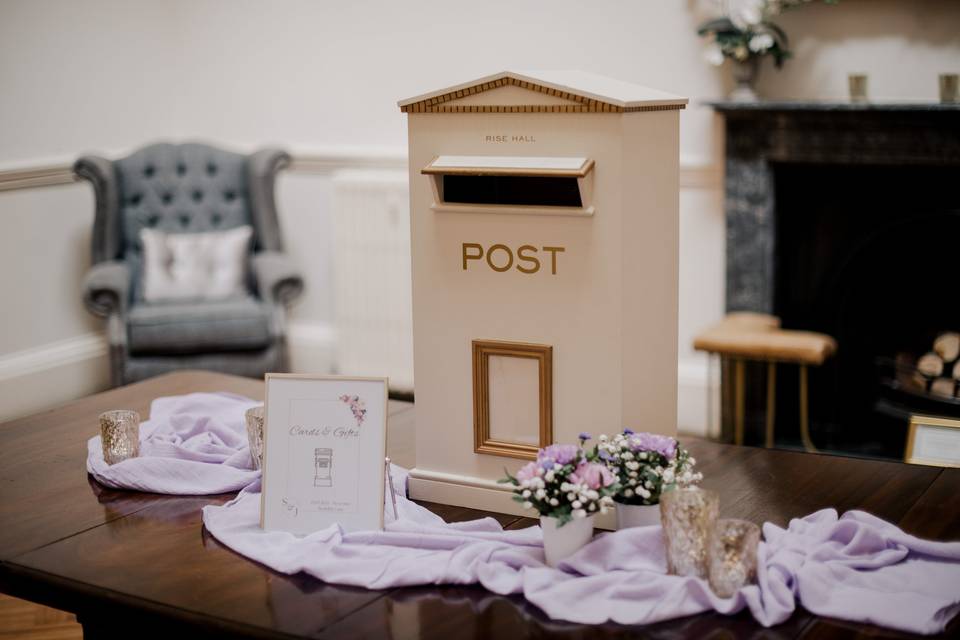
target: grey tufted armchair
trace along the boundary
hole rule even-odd
[[[265,150],[246,156],[199,144],[153,144],[115,162],[94,156],[83,156],[73,165],[76,175],[93,183],[96,205],[92,245],[93,264],[84,281],[83,299],[89,311],[107,319],[112,383],[117,386],[181,368],[209,369],[260,378],[265,372],[286,370],[285,337],[285,307],[301,294],[304,282],[282,249],[274,197],[275,174],[290,161],[284,151]],[[228,229],[249,224],[253,229],[248,275],[248,296],[212,301],[149,303],[143,299],[141,279],[142,261],[141,230],[147,226],[171,233],[188,233]]]

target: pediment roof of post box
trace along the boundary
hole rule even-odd
[[[627,112],[683,109],[689,100],[685,98],[634,84],[582,71],[504,71],[486,77],[398,101],[401,111],[415,113],[469,113],[576,112]],[[543,96],[542,100],[526,98],[508,105],[501,99],[491,99],[488,105],[479,94],[489,91],[492,98],[505,87],[518,87]]]

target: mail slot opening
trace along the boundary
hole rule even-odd
[[[491,212],[508,213],[540,213],[566,215],[593,215],[591,199],[593,160],[581,157],[447,156],[438,156],[421,171],[432,179],[435,200],[433,208],[438,211]]]
[[[464,175],[442,175],[443,201],[450,203],[504,205],[582,207],[582,200],[577,178],[563,177]]]

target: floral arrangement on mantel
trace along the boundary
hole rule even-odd
[[[616,477],[602,460],[597,446],[585,450],[585,443],[592,437],[588,434],[581,432],[579,446],[570,444],[553,444],[539,450],[536,460],[528,463],[513,476],[507,472],[505,478],[498,482],[514,485],[514,500],[520,503],[527,509],[534,509],[542,516],[556,518],[561,527],[572,520],[585,518],[600,513],[605,513],[613,506],[614,498],[620,487]]]
[[[623,432],[612,437],[600,436],[598,447],[599,456],[617,477],[620,488],[614,499],[618,503],[629,505],[657,505],[664,490],[678,486],[683,487],[695,484],[702,480],[702,474],[694,471],[696,460],[674,438],[650,433],[637,433],[627,427]]]
[[[759,59],[768,55],[773,57],[776,68],[780,68],[791,55],[787,34],[772,20],[783,12],[821,1],[827,4],[837,4],[840,0],[717,0],[723,16],[705,22],[698,28],[698,34],[708,39],[708,44],[703,57],[710,63],[718,67],[728,58],[738,63],[734,75],[737,86],[730,98],[744,100],[755,100],[756,96],[752,89]]]

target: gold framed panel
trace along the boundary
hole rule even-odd
[[[552,389],[552,346],[528,343],[486,340],[472,340],[474,426],[474,453],[503,456],[531,460],[536,459],[538,449],[549,445],[553,440]],[[534,359],[538,362],[539,402],[539,444],[535,445],[494,439],[491,435],[490,413],[489,364],[491,356],[513,357]]]
[[[960,442],[960,420],[938,417],[913,414],[911,415],[904,459],[905,463],[944,467],[955,467],[960,468],[960,456],[955,460],[925,458],[916,454],[915,447],[918,430],[927,427],[937,429],[947,429],[955,431],[955,436]]]

